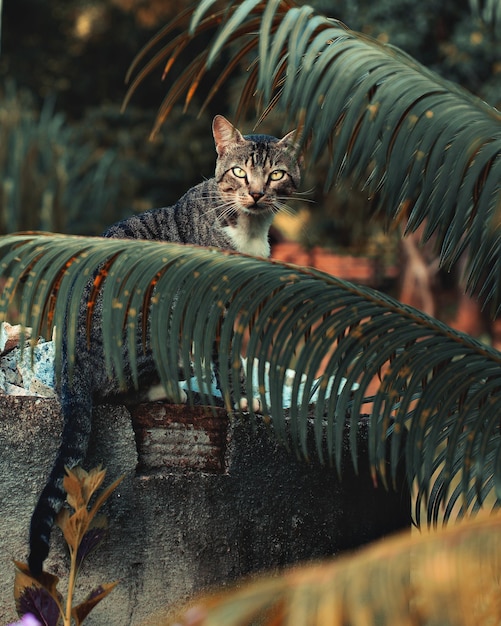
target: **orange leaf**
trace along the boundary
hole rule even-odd
[[[39,579],[32,576],[27,565],[18,561],[14,561],[16,569],[14,585],[14,595],[16,604],[16,608],[20,616],[31,613],[43,623],[52,626],[59,624],[60,617],[62,616],[62,597],[57,588],[59,577],[43,571]]]
[[[76,626],[79,626],[84,620],[93,608],[113,590],[119,582],[115,582],[101,585],[91,592],[87,598],[80,604],[72,608],[72,616],[75,622]]]
[[[68,517],[62,529],[65,540],[72,551],[77,550],[80,543],[88,528],[90,521],[89,515],[86,508],[81,508],[77,511]]]
[[[84,498],[87,506],[88,505],[92,496],[96,491],[102,484],[104,480],[106,473],[106,469],[101,469],[101,465],[97,467],[92,469],[84,476],[82,481],[83,493]]]
[[[97,512],[111,494],[122,481],[126,475],[122,475],[117,479],[100,494],[97,498],[89,514],[89,522],[93,519]]]
[[[58,577],[48,572],[43,571],[40,578],[34,578],[31,573],[27,564],[14,560],[14,564],[16,568],[14,588],[14,594],[16,601],[18,598],[20,593],[27,587],[33,586],[45,588],[54,598],[58,598],[59,596],[57,589],[57,585],[59,581]]]
[[[82,490],[82,481],[79,476],[78,468],[70,469],[65,467],[66,475],[63,480],[63,487],[67,494],[66,500],[73,509],[77,510],[83,506],[85,506],[85,502]]]

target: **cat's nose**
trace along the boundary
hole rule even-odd
[[[253,199],[256,204],[264,195],[264,192],[261,191],[257,192],[252,191],[248,193]]]

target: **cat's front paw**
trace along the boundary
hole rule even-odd
[[[178,384],[177,395],[175,390],[167,391],[162,384],[158,384],[149,388],[147,392],[147,401],[151,402],[164,401],[179,404],[186,404],[188,398],[186,393]]]
[[[237,408],[244,412],[249,412],[249,399],[246,397],[242,397],[239,402]],[[252,399],[252,412],[262,412],[262,404],[260,398],[254,397]]]

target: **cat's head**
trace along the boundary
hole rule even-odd
[[[233,208],[251,214],[275,213],[286,198],[296,192],[300,182],[300,162],[294,142],[295,131],[290,132],[281,139],[267,135],[243,135],[227,120],[219,114],[213,120],[213,133],[218,157],[216,164],[215,176],[221,193],[228,204],[233,203]]]

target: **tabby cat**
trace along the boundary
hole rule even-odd
[[[104,233],[104,237],[143,239],[150,239],[223,248],[260,256],[268,256],[270,251],[268,233],[274,214],[284,206],[283,201],[297,190],[300,180],[300,166],[294,141],[294,131],[279,139],[266,135],[243,135],[222,116],[216,116],[212,126],[217,154],[215,176],[190,189],[174,206],[152,210],[126,219],[112,226]],[[87,300],[84,296],[79,321],[73,377],[70,385],[64,345],[62,370],[59,391],[64,421],[61,443],[53,468],[37,504],[31,520],[29,567],[33,575],[39,576],[49,551],[50,534],[56,515],[65,499],[62,482],[66,466],[70,468],[80,464],[86,456],[91,429],[92,407],[97,400],[119,395],[118,383],[107,376],[104,366],[99,299],[96,304],[93,316],[90,347],[88,347],[85,327]],[[144,395],[144,389],[150,388],[155,371],[151,356],[138,349],[139,390],[134,400],[159,399],[158,393]]]

